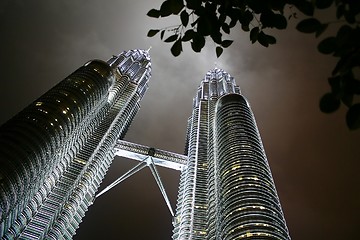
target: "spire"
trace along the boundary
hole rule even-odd
[[[240,94],[240,88],[236,84],[235,79],[228,73],[222,69],[216,67],[215,68],[207,72],[198,89],[197,95],[194,99],[194,107],[198,106],[199,101],[202,100],[212,99],[219,98],[222,96],[229,94],[234,93]]]
[[[147,50],[137,49],[130,50],[121,52],[121,53],[117,55],[113,55],[107,62],[111,67],[115,68],[125,64],[125,65],[127,65],[122,68],[124,69],[134,62],[145,62],[144,67],[147,65],[147,67],[150,67],[151,58],[150,57],[149,52],[151,48],[150,46]],[[127,61],[124,59],[129,59],[129,57],[131,61]]]

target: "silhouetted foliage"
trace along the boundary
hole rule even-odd
[[[296,29],[302,33],[315,34],[318,38],[327,28],[332,23],[342,23],[338,30],[336,36],[328,37],[320,41],[318,45],[318,52],[325,54],[330,54],[339,59],[329,79],[331,91],[323,96],[320,101],[320,110],[326,113],[335,112],[342,103],[349,108],[346,117],[346,122],[349,129],[360,129],[360,103],[354,103],[354,95],[360,95],[360,81],[354,77],[354,71],[360,67],[360,29],[359,22],[360,0],[165,0],[159,9],[151,9],[147,15],[154,18],[165,17],[172,15],[180,15],[180,25],[161,29],[151,29],[148,33],[148,37],[152,37],[160,32],[160,38],[165,42],[173,43],[171,53],[175,56],[181,55],[183,42],[190,42],[192,50],[199,53],[205,45],[206,40],[212,39],[215,44],[215,50],[217,57],[221,56],[225,48],[229,47],[234,41],[222,38],[229,34],[236,25],[240,24],[242,31],[249,32],[250,40],[253,44],[257,42],[265,47],[276,43],[276,38],[265,32],[271,28],[282,30],[287,28],[287,21],[297,17],[297,12],[303,13],[306,17],[297,24]],[[322,22],[313,16],[316,9],[327,9],[336,11],[336,19],[331,22]],[[165,34],[169,36],[164,40]]]

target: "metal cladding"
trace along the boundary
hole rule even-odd
[[[264,150],[252,112],[247,101],[240,93],[240,89],[236,85],[234,79],[227,73],[218,68],[207,73],[194,99],[194,105],[192,115],[189,119],[187,146],[188,162],[181,174],[177,207],[174,219],[174,229],[173,239],[290,239],[289,235]]]
[[[96,60],[88,62],[42,96],[2,126],[0,132],[0,239],[67,239],[71,238],[92,202],[96,192],[104,176],[114,157],[114,147],[118,139],[124,136],[132,120],[139,108],[139,102],[145,93],[151,72],[150,56],[147,51],[139,50],[132,50],[113,57],[107,62]]]

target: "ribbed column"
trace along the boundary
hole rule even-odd
[[[76,152],[76,145],[71,148],[67,145],[68,137],[75,132],[82,121],[97,105],[106,94],[113,81],[110,68],[104,61],[93,61],[82,67],[76,71],[26,108],[2,126],[0,130],[0,149],[1,153],[0,164],[0,230],[1,237],[13,223],[24,209],[39,191],[40,187],[63,158],[69,151]],[[49,189],[44,188],[41,192],[44,198]],[[26,221],[31,216],[23,216],[21,222]],[[36,202],[33,208],[30,212],[36,211]],[[62,167],[67,167],[65,161]],[[43,201],[39,198],[38,202]]]
[[[218,167],[219,197],[220,218],[219,219],[220,226],[219,230],[220,239],[240,239],[244,238],[255,239],[290,239],[274,184],[263,148],[252,113],[246,101],[241,95],[235,94],[230,94],[222,97],[218,100],[215,112],[215,130],[216,134],[215,151],[216,159]]]
[[[197,141],[197,156],[195,185],[194,208],[193,226],[192,230],[193,234],[192,239],[203,240],[207,235],[207,222],[208,200],[208,184],[207,180],[208,172],[207,173],[208,165],[208,125],[209,121],[208,116],[208,101],[201,101],[199,108],[200,113],[199,118],[199,125],[197,131],[198,138]]]
[[[60,239],[61,237],[68,239],[72,237],[82,220],[88,208],[93,202],[94,195],[103,179],[114,157],[114,146],[117,140],[131,122],[132,117],[140,107],[137,105],[139,97],[136,93],[136,86],[130,85],[125,90],[123,94],[123,99],[119,100],[110,110],[97,129],[91,136],[86,143],[86,148],[81,149],[79,153],[72,162],[64,178],[59,180],[64,183],[58,187],[67,193],[63,198],[62,204],[60,208],[60,213],[50,230],[45,239]],[[71,183],[66,180],[71,179]]]
[[[207,73],[196,93],[193,103],[193,110],[187,131],[188,137],[186,144],[188,148],[188,164],[181,174],[176,218],[175,219],[173,239],[205,239],[212,240],[219,239],[223,240],[244,239],[290,239],[274,184],[255,121],[251,110],[245,98],[240,95],[240,89],[230,75],[221,69],[214,69]]]
[[[191,239],[193,235],[192,234],[193,227],[194,209],[194,203],[196,178],[197,152],[197,148],[196,144],[198,137],[197,129],[199,125],[199,108],[193,110],[192,118],[191,116],[190,121],[190,128],[188,136],[189,147],[187,153],[188,151],[188,162],[185,168],[182,172],[180,178],[179,190],[177,202],[176,212],[173,223],[174,225],[173,235],[173,239],[181,240],[184,239]]]
[[[139,103],[147,88],[147,84],[151,74],[151,64],[148,52],[140,50],[131,50],[114,57],[107,62],[97,60],[89,62],[68,77],[3,126],[0,131],[0,152],[2,156],[0,164],[0,236],[4,239],[68,239],[73,236],[90,204],[91,205],[96,192],[114,157],[114,146],[117,140],[125,135],[133,119],[139,108]]]
[[[208,125],[209,132],[208,135],[208,174],[207,176],[208,194],[207,231],[208,231],[207,235],[207,239],[211,240],[215,240],[217,236],[216,235],[218,227],[218,195],[217,177],[216,173],[217,165],[216,167],[217,162],[215,161],[214,146],[214,123],[213,125],[214,120],[216,99],[209,100],[208,115],[209,120]]]

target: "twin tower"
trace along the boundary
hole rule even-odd
[[[151,65],[148,51],[132,50],[113,57],[106,62],[98,60],[90,61],[70,75],[7,122],[0,129],[0,239],[71,239],[89,207],[97,197],[134,173],[148,166],[155,178],[173,217],[173,239],[290,239],[273,180],[253,114],[246,99],[240,94],[240,90],[231,76],[221,69],[215,69],[208,72],[202,81],[194,100],[192,114],[188,121],[186,148],[185,155],[177,154],[132,143],[122,140],[139,108],[139,104],[148,87],[148,82],[151,75]],[[139,160],[139,164],[122,176],[100,193],[96,192],[116,154],[122,156]],[[173,212],[158,174],[156,166],[170,167],[181,171],[176,211]]]

